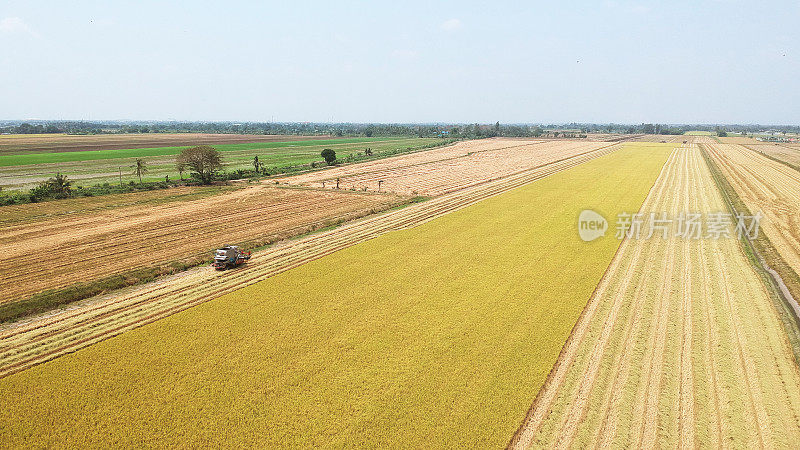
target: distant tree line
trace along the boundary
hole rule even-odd
[[[526,137],[566,133],[673,134],[681,134],[692,130],[717,132],[721,124],[666,124],[650,123],[630,124],[559,123],[555,124],[502,124],[498,122],[483,124],[478,123],[464,124],[392,124],[370,123],[288,123],[240,122],[123,122],[103,121],[95,122],[73,121],[0,121],[0,133],[27,134],[51,133],[89,134],[150,133],[207,133],[242,134],[313,135],[352,136],[381,137],[388,136],[447,137],[462,139],[480,138],[497,136]],[[723,127],[727,132],[752,133],[767,130],[786,133],[800,133],[800,126],[778,125],[744,125],[728,124]]]

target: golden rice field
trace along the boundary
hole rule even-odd
[[[800,442],[800,374],[777,314],[765,288],[735,238],[684,240],[673,235],[666,239],[625,240],[581,318],[552,373],[514,442],[516,447],[579,448],[637,448],[659,446],[674,448],[793,448]],[[673,217],[682,211],[711,212],[727,210],[698,148],[693,145],[674,150],[642,209],[644,213],[668,211]]]
[[[586,244],[575,235],[577,213],[589,206],[610,218],[620,211],[638,210],[658,176],[672,146],[629,145],[620,150],[407,229],[390,232],[307,263],[179,313],[45,363],[0,379],[0,398],[9,399],[0,410],[0,441],[6,446],[259,446],[401,446],[504,447],[522,420],[620,243],[611,235]]]

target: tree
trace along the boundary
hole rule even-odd
[[[187,168],[186,163],[178,160],[176,160],[176,167],[179,173],[181,181],[183,181],[183,174],[186,170]]]
[[[254,169],[257,174],[260,173],[261,164],[257,155],[253,157],[253,163]]]
[[[335,163],[336,159],[336,154],[334,150],[325,148],[321,153],[321,158],[322,156],[328,165],[332,165]]]
[[[142,175],[148,172],[148,169],[145,161],[140,158],[136,158],[134,166],[130,166],[134,168],[134,175],[138,176],[139,180],[141,185],[142,181]]]
[[[497,121],[494,126],[495,137],[500,135],[500,125],[499,121]]]
[[[176,159],[176,164],[181,164],[191,169],[193,174],[197,176],[203,184],[210,184],[213,178],[214,173],[222,167],[222,162],[220,153],[214,148],[209,146],[199,146],[185,149],[180,153]]]

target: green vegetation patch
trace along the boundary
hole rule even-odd
[[[179,154],[181,150],[192,146],[170,146],[168,147],[121,149],[84,151],[31,153],[15,155],[0,155],[0,167],[37,164],[98,160],[126,158],[140,158],[175,155]],[[351,138],[318,140],[248,143],[214,145],[212,146],[220,151],[237,151],[259,149],[284,149],[290,153],[293,149],[300,149],[304,147],[390,141],[398,138],[386,138]]]

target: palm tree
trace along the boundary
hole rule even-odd
[[[71,192],[71,181],[67,179],[67,177],[59,172],[55,177],[49,179],[48,182],[50,185],[52,192],[58,195],[63,196],[69,196]]]
[[[140,184],[142,184],[142,175],[148,172],[147,166],[145,161],[141,158],[137,158],[134,165],[132,166],[134,169],[134,174],[137,175],[140,181]]]

